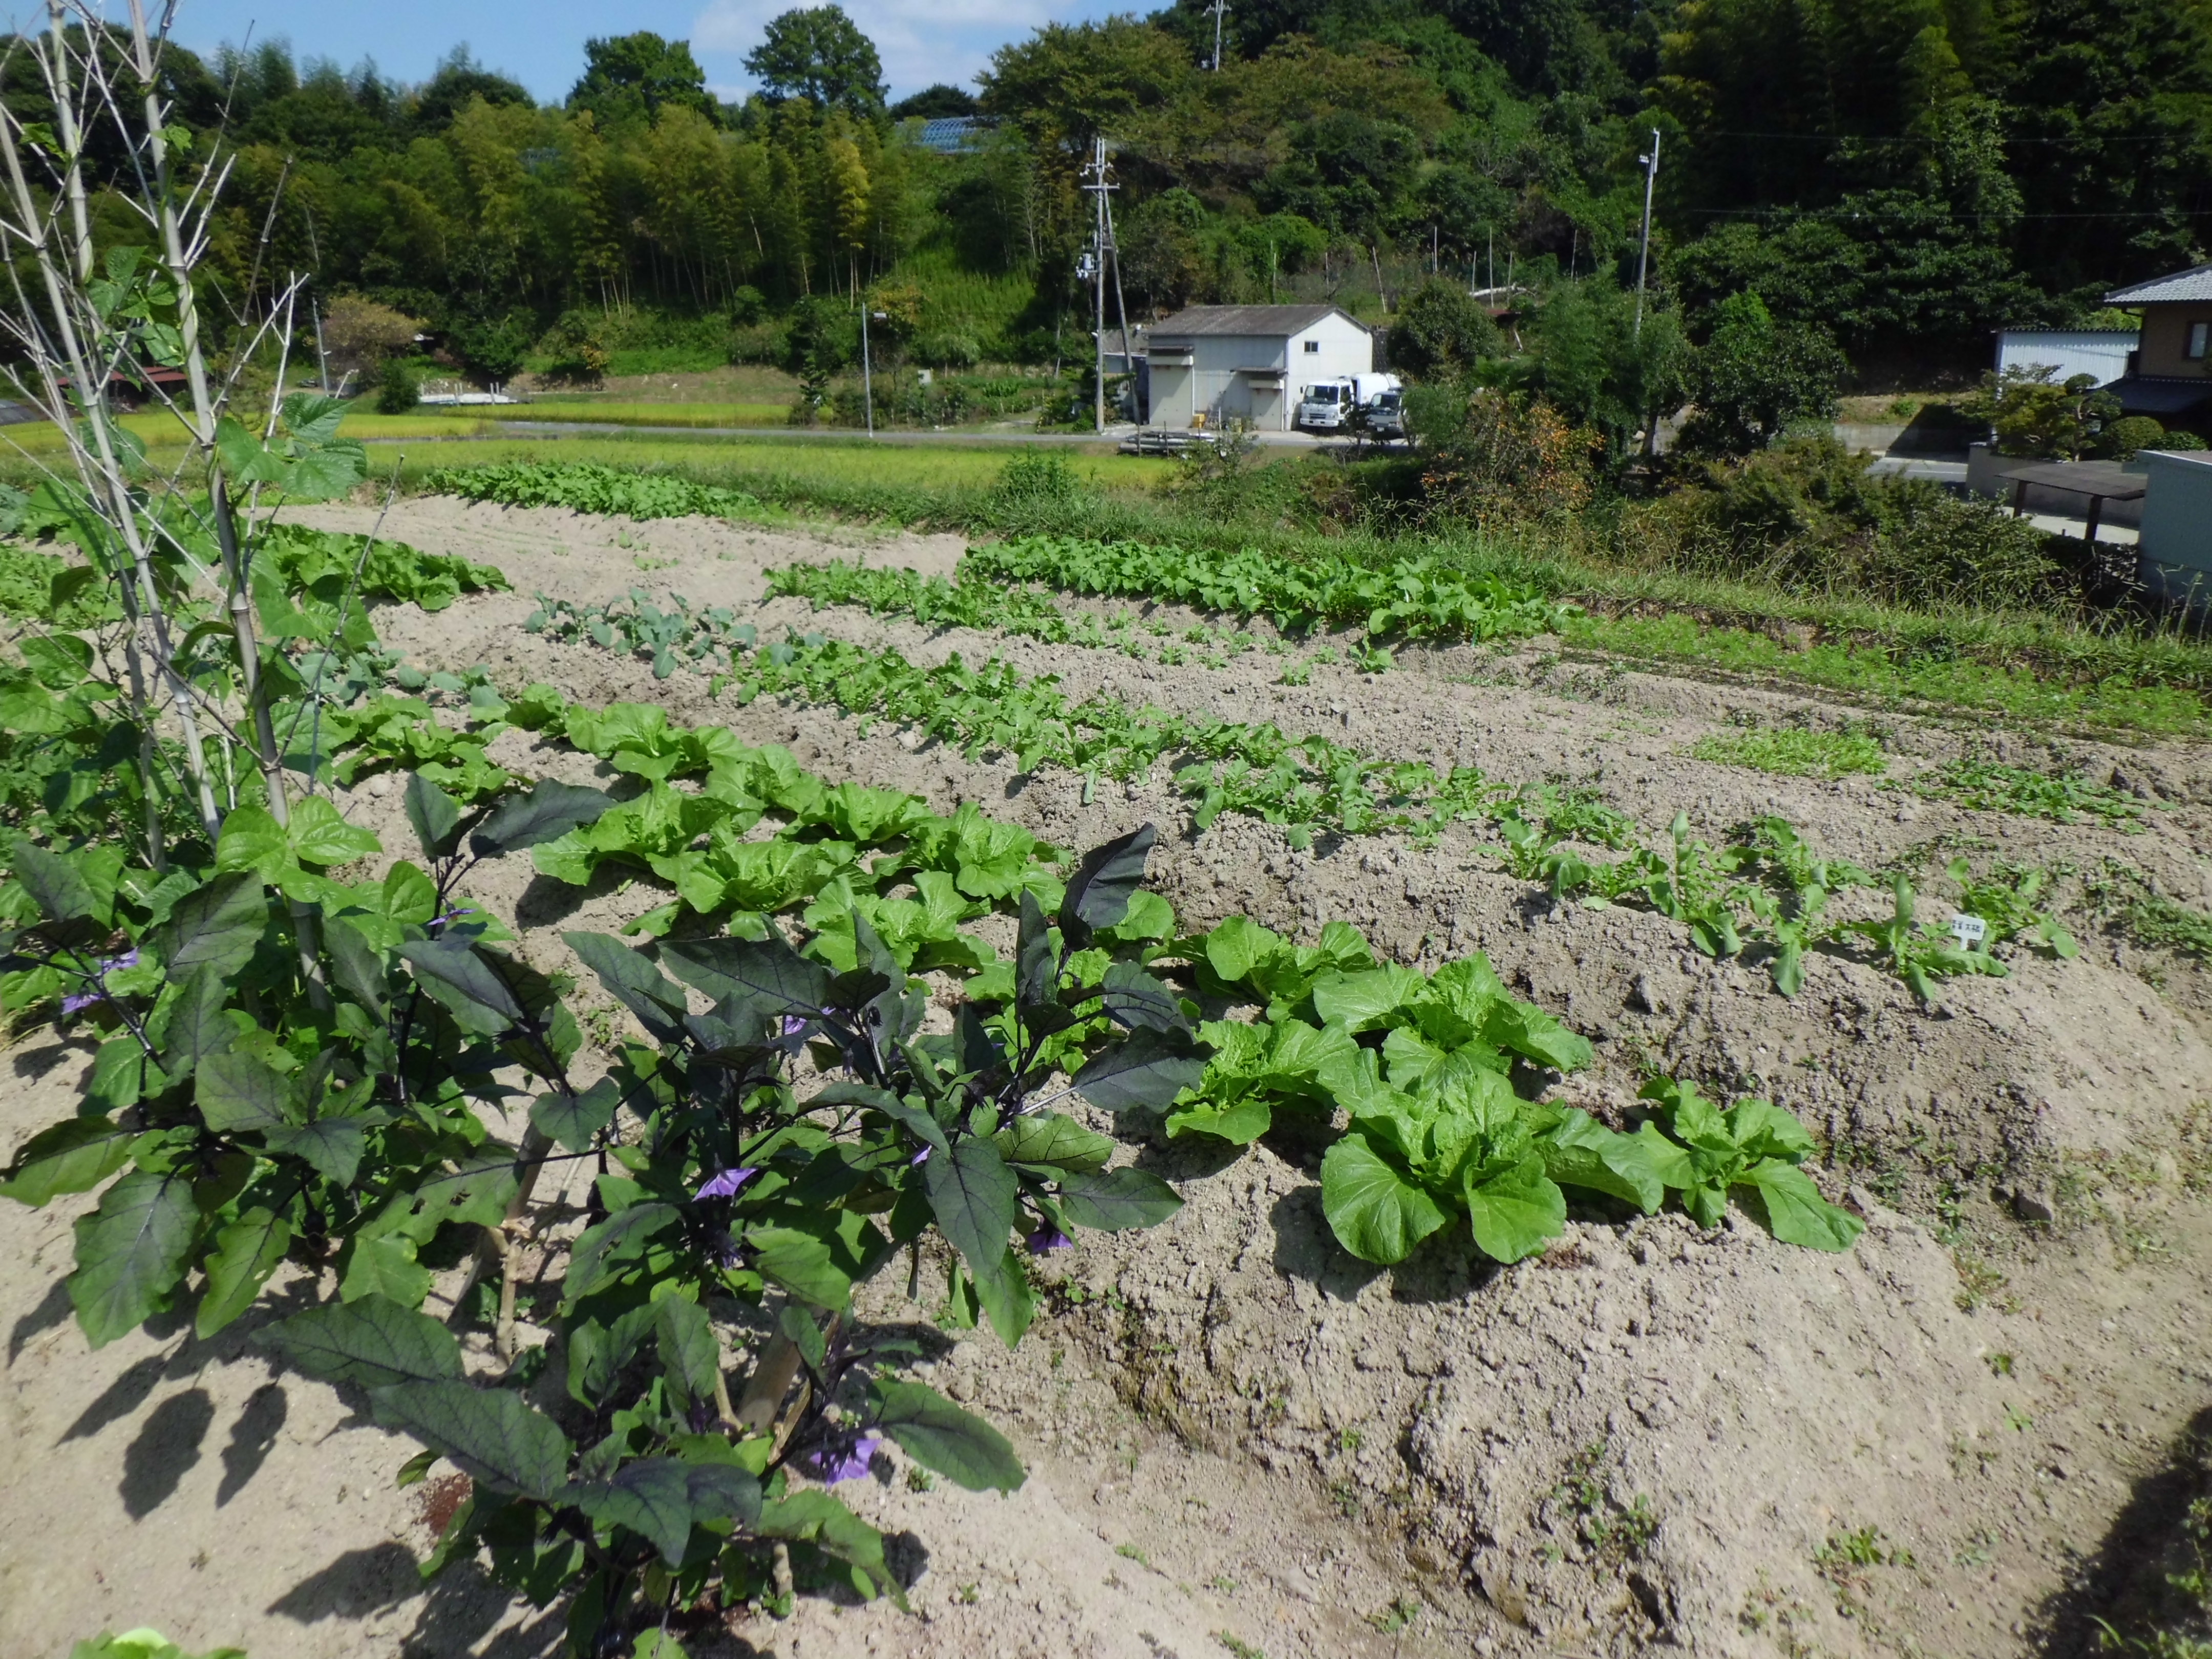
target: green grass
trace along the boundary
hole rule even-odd
[[[719,439],[585,434],[574,438],[543,435],[470,443],[465,448],[407,451],[402,487],[418,487],[424,474],[441,467],[522,461],[577,462],[669,471],[702,483],[745,491],[776,506],[924,529],[983,528],[991,516],[991,494],[1006,465],[1019,447],[1001,442],[905,444],[872,441],[857,434],[849,439],[773,436]],[[1125,492],[1140,501],[1177,464],[1155,457],[1128,457],[1088,448],[1060,452],[1086,487],[1115,496]],[[372,444],[372,475],[387,477],[398,452]]]
[[[503,413],[503,419],[694,428],[729,427],[768,428],[788,424],[789,404],[771,403],[596,402],[562,398],[556,400],[539,399]]]
[[[1881,775],[1888,766],[1879,741],[1865,733],[1785,727],[1716,733],[1699,741],[1690,752],[1698,759],[1784,775],[1836,778],[1854,774]]]
[[[2069,629],[2055,619],[1936,616],[1887,607],[1838,606],[1840,638],[1801,649],[1783,644],[1761,629],[1710,622],[1694,615],[1587,617],[1563,630],[1571,645],[1611,654],[1817,686],[1877,705],[1928,703],[1989,713],[2014,720],[2169,736],[2212,736],[2212,716],[2203,694],[2212,688],[2212,653],[2203,648]],[[1770,595],[1764,614],[1786,621],[1823,606]],[[1744,610],[1757,617],[1756,595],[1744,595]]]

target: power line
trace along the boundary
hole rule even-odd
[[[1797,141],[1875,145],[1926,145],[1951,142],[1940,137],[1887,136],[1799,132],[1765,132],[1702,130],[1684,135],[1692,141],[1711,138]],[[2181,135],[2080,135],[2070,137],[2012,137],[1999,133],[1996,141],[2004,145],[2051,144],[2191,143],[2200,142]]]
[[[1808,210],[1784,206],[1764,208],[1693,208],[1675,210],[1682,215],[1710,216],[1789,216],[1800,219],[1908,221],[1931,219],[1978,222],[1991,219],[2010,223],[2021,221],[2136,220],[2170,214],[2185,219],[2212,216],[2212,207],[2189,209],[2146,208],[2132,211],[2011,213],[2008,212],[1961,213],[1948,210],[1932,212],[1876,212],[1852,210]]]

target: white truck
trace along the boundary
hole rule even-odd
[[[1304,389],[1297,406],[1296,422],[1297,428],[1315,432],[1335,432],[1351,429],[1356,411],[1371,406],[1385,393],[1402,391],[1402,383],[1395,374],[1378,372],[1346,376],[1315,383]]]

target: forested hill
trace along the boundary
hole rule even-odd
[[[1212,9],[1184,0],[1152,17],[1046,29],[1002,47],[979,85],[888,105],[874,49],[834,6],[779,17],[749,64],[765,89],[738,106],[715,100],[686,46],[641,34],[595,42],[565,103],[541,107],[519,86],[458,56],[421,88],[397,87],[368,67],[297,66],[281,44],[204,62],[173,51],[167,66],[181,125],[238,149],[218,262],[241,290],[273,197],[273,242],[260,276],[308,270],[325,296],[358,290],[432,325],[481,370],[510,371],[568,317],[618,303],[747,319],[888,276],[920,288],[925,326],[998,358],[1046,356],[1057,325],[1083,326],[1071,272],[1089,223],[1076,170],[1094,134],[1114,144],[1123,263],[1131,309],[1328,293],[1370,307],[1432,262],[1463,274],[1632,277],[1650,130],[1661,132],[1655,262],[1662,295],[1691,325],[1727,294],[1753,288],[1780,318],[1826,324],[1853,354],[1983,361],[1990,327],[2085,318],[2105,288],[2199,260],[2212,234],[2212,0],[1242,0],[1230,9],[1218,73]],[[918,117],[972,112],[982,120],[957,155],[918,147]],[[39,96],[18,54],[5,90],[25,118],[39,119]]]

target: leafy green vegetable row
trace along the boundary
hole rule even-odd
[[[349,582],[358,580],[358,590],[364,597],[412,605],[429,613],[447,609],[464,594],[508,591],[511,584],[500,568],[456,556],[428,553],[403,543],[376,541],[363,556],[362,538],[279,521],[266,527],[260,556],[270,558],[289,588],[303,590],[331,603]]]
[[[1050,676],[1028,679],[997,659],[972,670],[956,656],[934,670],[916,668],[895,652],[875,652],[816,635],[759,646],[754,629],[675,598],[668,612],[638,599],[586,608],[544,595],[528,625],[554,640],[587,640],[605,648],[653,655],[656,674],[672,674],[679,665],[737,681],[742,697],[794,695],[858,714],[915,723],[972,756],[994,750],[1015,755],[1024,771],[1048,763],[1084,774],[1125,778],[1142,776],[1162,757],[1189,757],[1177,776],[1184,789],[1200,796],[1199,823],[1205,828],[1223,811],[1243,811],[1291,828],[1294,843],[1308,846],[1316,828],[1356,835],[1385,829],[1437,830],[1452,818],[1481,813],[1499,793],[1475,768],[1459,768],[1446,775],[1425,763],[1384,763],[1318,734],[1292,740],[1275,726],[1181,716],[1101,695],[1072,703]]]
[[[337,1298],[271,1326],[264,1340],[302,1370],[364,1387],[378,1419],[453,1462],[476,1482],[427,1568],[488,1553],[494,1578],[538,1601],[568,1593],[572,1627],[599,1645],[664,1607],[772,1594],[771,1545],[845,1571],[862,1594],[897,1593],[878,1534],[828,1492],[793,1481],[852,1479],[886,1438],[957,1485],[1006,1491],[1024,1472],[995,1430],[900,1373],[911,1352],[848,1319],[853,1287],[933,1227],[955,1250],[950,1310],[1018,1341],[1034,1311],[1019,1251],[1055,1248],[1076,1230],[1152,1225],[1178,1202],[1154,1176],[1109,1167],[1115,1143],[1047,1109],[1053,1074],[1108,1110],[1201,1111],[1212,1068],[1187,1003],[1146,963],[1173,916],[1139,886],[1151,832],[1096,850],[1064,878],[1030,836],[968,809],[943,819],[898,793],[828,783],[715,727],[684,731],[645,704],[585,711],[537,688],[513,701],[471,697],[471,732],[450,732],[425,703],[395,698],[330,716],[335,764],[357,775],[394,752],[441,752],[495,804],[473,810],[416,773],[406,807],[428,868],[402,860],[381,881],[344,883],[331,872],[380,848],[321,796],[295,801],[287,825],[251,804],[228,814],[210,868],[176,867],[157,882],[110,843],[46,850],[19,840],[1,896],[12,1001],[52,1003],[104,1034],[84,1107],[23,1147],[0,1190],[29,1204],[105,1187],[79,1232],[70,1292],[95,1342],[123,1334],[198,1284],[198,1326],[209,1334],[241,1316],[285,1261],[337,1274]],[[459,890],[473,863],[526,849],[560,879],[588,880],[603,857],[635,858],[682,890],[707,872],[672,860],[754,846],[799,860],[772,896],[810,906],[803,951],[764,919],[636,950],[600,934],[567,941],[648,1035],[588,1090],[568,1078],[581,1035],[553,984],[501,946],[507,933]],[[556,1322],[568,1398],[552,1412],[467,1374],[451,1332],[422,1310],[432,1271],[481,1234],[495,1265],[546,1162],[601,1158],[589,1226],[570,1250]],[[506,719],[563,735],[646,786],[632,802],[548,782],[521,794],[483,751]],[[708,1295],[781,1300],[741,1401],[727,1395]],[[939,940],[901,932],[896,905],[930,911],[933,884],[963,916],[992,899],[1019,908],[1013,963],[951,927]],[[938,958],[974,974],[953,1034],[921,1036],[921,994],[905,976],[936,947],[966,945]],[[541,1084],[520,1146],[489,1140],[482,1109],[516,1064]],[[1512,1200],[1492,1135],[1477,1194],[1487,1248],[1515,1248],[1490,1222]],[[1519,1004],[1503,1012],[1523,1048],[1559,1055],[1572,1037]],[[1395,1194],[1373,1193],[1339,1231],[1372,1254]],[[787,817],[770,841],[715,843],[718,828],[774,810]],[[806,1048],[830,1086],[800,1097],[785,1068]],[[496,1301],[501,1353],[512,1355],[513,1257]],[[736,870],[693,896],[724,911],[743,901]],[[868,883],[910,882],[918,902],[857,890],[864,844]],[[766,1432],[799,1375],[810,1381],[781,1432]],[[1450,1174],[1431,1156],[1406,1164],[1409,1180]],[[297,925],[302,905],[319,917],[318,945]],[[686,825],[694,801],[726,816]]]
[[[1776,1237],[1794,1244],[1839,1251],[1856,1240],[1863,1224],[1826,1201],[1802,1168],[1815,1143],[1792,1115],[1761,1100],[1744,1100],[1722,1112],[1688,1084],[1656,1079],[1643,1096],[1656,1103],[1632,1134],[1600,1123],[1583,1110],[1522,1097],[1515,1085],[1532,1068],[1570,1073],[1591,1060],[1590,1044],[1537,1007],[1513,998],[1480,952],[1429,974],[1378,960],[1355,928],[1331,922],[1316,946],[1298,946],[1243,916],[1176,948],[1194,961],[1201,997],[1258,1007],[1255,1018],[1206,1021],[1199,1035],[1213,1050],[1200,1085],[1165,1117],[1169,1135],[1202,1134],[1246,1146],[1288,1115],[1324,1129],[1340,1110],[1350,1126],[1328,1149],[1322,1168],[1323,1210],[1338,1240],[1356,1256],[1386,1266],[1401,1261],[1425,1238],[1463,1217],[1480,1252],[1507,1263],[1536,1253],[1565,1229],[1567,1187],[1650,1214],[1672,1191],[1703,1227],[1717,1225],[1731,1188],[1753,1190]]]
[[[1251,550],[1224,555],[1142,543],[1106,543],[1056,537],[1030,537],[969,548],[962,562],[962,580],[1037,581],[1083,594],[1159,600],[1243,617],[1265,617],[1284,633],[1301,635],[1319,628],[1362,629],[1371,640],[1478,640],[1528,637],[1555,631],[1577,608],[1553,599],[1528,585],[1454,569],[1428,559],[1401,559],[1378,570],[1343,564],[1307,565]]]
[[[430,473],[423,482],[428,490],[512,507],[561,507],[580,512],[621,515],[640,520],[691,516],[750,517],[764,511],[764,503],[744,491],[697,483],[672,475],[625,470],[591,462],[544,463],[517,462],[443,469]]]
[[[1161,759],[1182,759],[1176,782],[1198,800],[1194,820],[1201,831],[1227,811],[1285,826],[1293,846],[1310,847],[1316,829],[1347,835],[1398,830],[1431,839],[1455,820],[1496,823],[1511,874],[1549,886],[1556,899],[1645,907],[1685,925],[1696,948],[1714,957],[1734,957],[1752,943],[1766,948],[1775,986],[1793,997],[1801,987],[1806,953],[1856,933],[1924,1000],[1934,1001],[1939,976],[2005,974],[1995,946],[2025,933],[2061,957],[2076,954],[2072,939],[2036,901],[2041,887],[2023,875],[1968,884],[1966,910],[1990,924],[1978,949],[1919,918],[1911,882],[1892,878],[1893,915],[1880,922],[1842,922],[1825,914],[1833,894],[1875,880],[1856,865],[1819,857],[1784,819],[1762,819],[1746,839],[1719,851],[1692,836],[1684,814],[1671,825],[1672,858],[1632,846],[1636,826],[1621,813],[1587,799],[1539,785],[1514,789],[1463,765],[1445,775],[1423,763],[1388,763],[1317,734],[1293,741],[1275,726],[1181,716],[1099,694],[1073,704],[1051,677],[1025,678],[999,659],[972,669],[955,656],[933,669],[816,634],[759,647],[750,627],[690,609],[679,597],[667,612],[639,600],[585,609],[543,596],[532,625],[555,639],[588,639],[610,649],[654,650],[657,672],[682,662],[735,682],[740,699],[791,695],[863,717],[912,723],[974,757],[992,750],[1012,754],[1023,771],[1047,763],[1093,776],[1142,777]],[[633,644],[629,629],[641,605],[683,641],[681,646]],[[1615,862],[1589,856],[1594,845],[1628,851]]]

